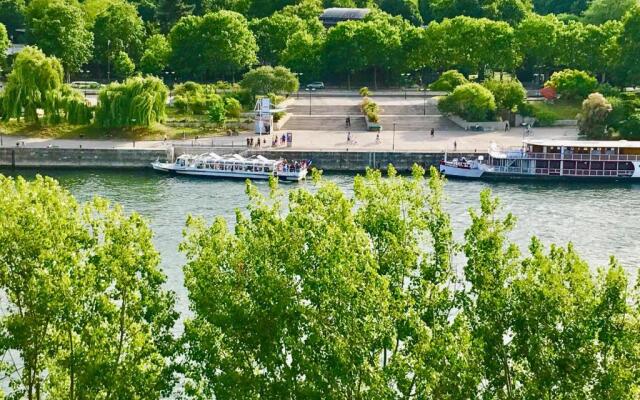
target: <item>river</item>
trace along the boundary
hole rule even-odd
[[[510,238],[525,251],[531,236],[536,235],[546,244],[573,242],[579,253],[594,267],[606,265],[610,255],[615,255],[623,266],[633,274],[640,263],[640,243],[635,235],[640,225],[640,184],[625,184],[605,183],[593,184],[562,182],[509,182],[449,181],[446,186],[447,207],[451,214],[457,238],[461,238],[469,220],[467,209],[479,206],[479,191],[489,187],[502,201],[504,211],[517,215],[518,223]],[[177,250],[187,214],[201,215],[210,220],[219,214],[232,223],[235,208],[243,208],[247,202],[242,181],[217,180],[163,176],[151,171],[121,170],[64,170],[53,169],[44,171],[28,170],[0,170],[4,175],[21,175],[29,179],[40,173],[54,177],[82,202],[96,195],[121,203],[127,211],[137,211],[147,219],[155,234],[154,242],[162,257],[162,267],[168,277],[167,287],[178,294],[178,311],[189,312],[181,269],[185,259]],[[349,193],[353,182],[353,175],[326,175]],[[305,182],[298,184],[283,184],[285,191],[312,184]],[[259,181],[259,185],[266,193],[268,184]]]

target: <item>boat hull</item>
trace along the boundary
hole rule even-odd
[[[447,165],[440,165],[440,173],[448,177],[452,177],[470,179],[478,179],[482,177],[485,172],[484,170],[477,168],[461,168],[453,166]]]
[[[179,167],[174,164],[154,162],[151,167],[157,171],[180,175],[195,176],[207,178],[237,179],[266,180],[273,176],[280,180],[293,181],[299,181],[305,179],[307,174],[307,170],[303,170],[299,172],[279,172],[274,174],[268,173],[254,173],[246,171],[231,171],[223,170],[201,169],[190,167]]]

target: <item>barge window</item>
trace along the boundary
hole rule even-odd
[[[549,161],[549,168],[554,169],[559,169],[560,167],[560,161],[558,160],[551,160],[553,161]]]
[[[605,170],[616,170],[617,168],[617,163],[615,162],[605,162],[604,165]]]
[[[596,161],[592,161],[591,164],[591,170],[602,170],[604,166],[604,163],[602,162]]]
[[[536,160],[535,166],[537,167],[535,168],[548,168],[549,164],[549,161],[545,160]]]
[[[589,162],[587,161],[581,161],[577,162],[577,169],[589,169]]]
[[[633,163],[629,162],[622,162],[618,163],[618,169],[621,170],[632,171],[635,169]]]
[[[576,161],[564,161],[563,165],[564,169],[575,169],[576,167]]]

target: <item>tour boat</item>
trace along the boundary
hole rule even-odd
[[[464,158],[446,159],[440,162],[440,172],[446,176],[464,178],[527,177],[547,177],[626,180],[640,178],[640,141],[604,141],[558,140],[525,140],[522,148],[503,151],[494,144],[489,150],[487,160],[482,155],[471,161]]]
[[[299,181],[306,177],[310,161],[292,162],[284,160],[272,160],[259,155],[249,158],[236,154],[224,157],[214,153],[207,153],[199,155],[182,154],[172,163],[161,162],[157,160],[151,164],[154,170],[184,175],[225,178],[260,179],[268,179],[272,176],[279,178],[280,180]]]

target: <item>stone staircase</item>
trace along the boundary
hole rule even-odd
[[[345,117],[348,115],[361,115],[360,106],[358,105],[314,105],[312,102],[311,115],[344,115]],[[300,104],[298,103],[287,106],[287,112],[299,116],[309,115],[309,108],[308,104]]]
[[[392,105],[381,105],[382,115],[410,115],[414,116],[423,115],[436,115],[440,114],[440,113],[435,104],[427,102],[426,104]]]
[[[345,122],[346,115],[293,115],[284,125],[280,130],[289,130],[332,131],[346,131]],[[364,117],[359,114],[355,115],[351,115],[351,131],[366,131],[366,126]]]
[[[389,131],[393,129],[394,122],[398,131],[430,131],[431,127],[438,131],[459,130],[460,128],[444,116],[436,115],[382,115],[379,122],[385,131]]]

